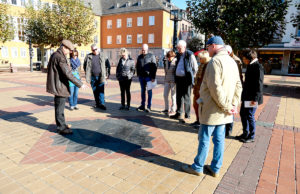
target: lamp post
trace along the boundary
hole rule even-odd
[[[179,9],[172,9],[174,10],[170,10],[170,20],[174,21],[174,26],[173,41],[173,48],[174,52],[176,49],[177,41],[178,37],[177,39],[178,24],[178,21],[181,21],[183,16],[183,11],[185,10]]]
[[[33,50],[32,45],[31,38],[29,38],[29,49],[30,63],[30,72],[33,72],[33,65],[32,61],[33,55]]]

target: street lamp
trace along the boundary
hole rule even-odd
[[[180,9],[172,9],[174,10],[170,10],[170,20],[174,21],[174,25],[173,42],[173,48],[174,52],[176,50],[177,42],[177,37],[178,25],[178,21],[181,21],[183,17],[183,14],[184,10]]]
[[[29,49],[30,63],[30,72],[33,72],[33,65],[32,61],[33,55],[33,51],[31,39],[29,36]]]

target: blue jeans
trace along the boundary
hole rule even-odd
[[[247,139],[254,139],[255,137],[256,126],[255,119],[255,113],[257,108],[245,108],[244,101],[243,101],[241,106],[240,113],[241,120],[243,127],[243,136]]]
[[[215,173],[219,173],[220,168],[221,168],[223,160],[224,149],[225,131],[225,125],[207,125],[201,124],[198,136],[199,140],[198,152],[197,155],[194,160],[194,164],[192,166],[193,169],[198,172],[203,172],[203,168],[208,154],[211,134],[212,136],[213,134],[213,138],[212,140],[214,144],[213,154],[213,158],[211,164],[211,168]]]
[[[141,88],[141,99],[142,97],[141,106],[144,107],[145,107],[146,95],[146,90],[147,82],[152,80],[151,79],[150,77],[139,77],[139,80]],[[149,90],[147,91],[148,95],[148,103],[147,108],[151,108],[152,96],[152,90]]]
[[[76,86],[72,86],[68,87],[70,88],[70,96],[68,98],[70,106],[70,107],[74,107],[77,106],[78,94],[78,90],[80,89]]]
[[[100,83],[100,77],[98,76],[94,77],[96,76],[91,76],[91,85],[93,92],[95,101],[97,106],[101,105],[105,105],[104,88],[105,83],[104,85],[104,83]]]

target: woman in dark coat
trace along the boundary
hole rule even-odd
[[[130,92],[130,88],[132,80],[132,78],[135,72],[135,63],[133,59],[129,57],[127,49],[123,48],[121,48],[120,51],[121,58],[120,58],[116,71],[116,76],[119,82],[121,93],[121,107],[118,109],[123,110],[129,110],[130,106],[131,96]],[[127,106],[125,106],[125,92],[126,94],[127,102]]]

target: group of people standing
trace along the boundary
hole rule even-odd
[[[193,105],[196,115],[196,121],[191,124],[199,129],[199,141],[198,152],[192,165],[181,166],[183,171],[197,175],[202,175],[205,167],[212,176],[217,177],[223,161],[224,146],[225,136],[231,135],[234,115],[238,113],[239,105],[243,129],[243,134],[235,138],[246,143],[253,142],[255,137],[255,114],[257,106],[263,102],[263,66],[258,62],[256,52],[252,50],[246,51],[243,57],[243,62],[247,67],[244,81],[241,68],[242,61],[234,55],[230,46],[225,46],[221,37],[215,36],[208,39],[206,49],[198,54],[199,66],[193,53],[186,48],[185,40],[180,40],[177,45],[178,52],[168,51],[163,62],[165,75],[164,84],[164,95],[165,107],[162,112],[169,115],[173,119],[177,119],[185,123],[190,118],[191,106],[191,93],[193,89]],[[78,88],[85,88],[89,87],[81,82],[79,72],[80,62],[78,58],[78,53],[71,42],[64,39],[59,49],[51,55],[48,67],[47,84],[47,92],[54,94],[56,124],[58,132],[63,135],[72,133],[71,126],[65,123],[64,113],[65,99],[69,97],[70,109],[78,109],[77,102]],[[131,98],[130,88],[134,74],[137,73],[141,89],[141,104],[136,110],[140,111],[151,112],[152,100],[152,90],[147,88],[148,83],[155,82],[157,69],[157,61],[155,56],[149,52],[148,44],[143,44],[141,53],[138,57],[136,63],[129,55],[128,51],[124,48],[120,49],[120,58],[116,70],[116,77],[119,83],[121,94],[121,103],[120,110],[129,110]],[[110,75],[110,63],[99,50],[96,45],[91,45],[92,52],[86,56],[83,64],[86,80],[91,86],[94,94],[95,102],[95,108],[106,110],[104,94],[105,86]],[[211,165],[203,167],[208,154],[210,138],[212,136],[214,145],[213,158]],[[69,63],[67,57],[69,53],[72,53]],[[171,92],[171,106],[168,100]],[[146,107],[146,92],[148,97]]]

